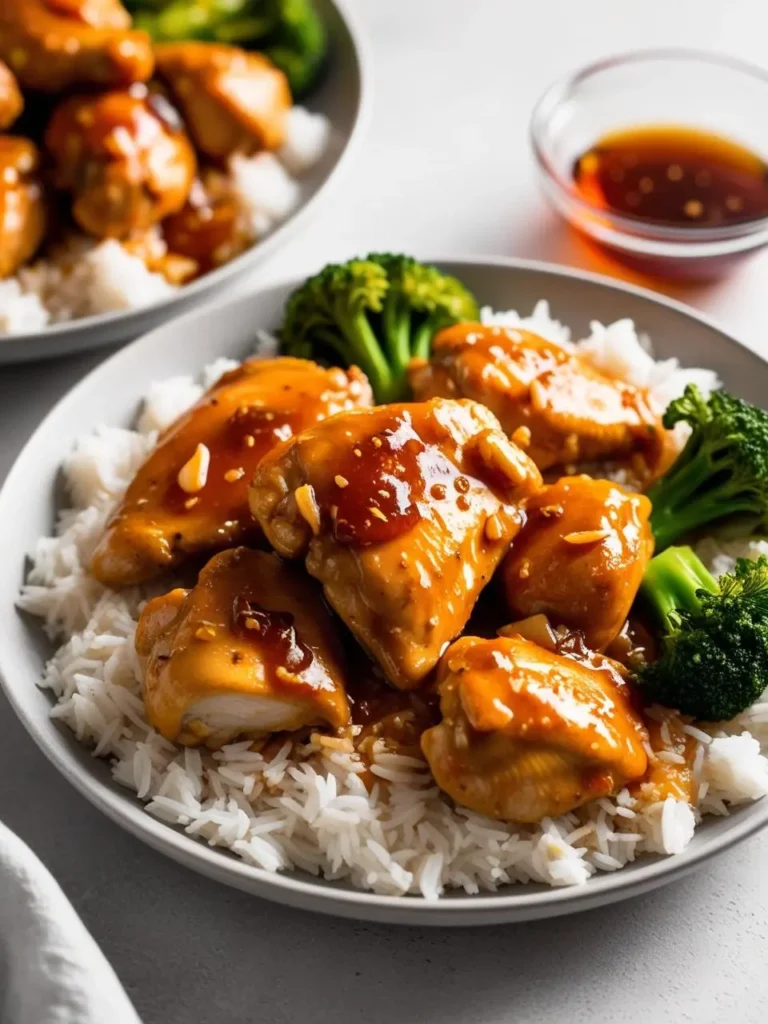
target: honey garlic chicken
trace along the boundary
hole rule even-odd
[[[149,721],[166,739],[188,745],[205,744],[214,748],[241,737],[251,738],[310,725],[344,726],[349,717],[341,657],[334,633],[334,624],[313,581],[268,553],[238,548],[215,555],[201,572],[196,586],[190,591],[178,589],[148,602],[140,616],[135,648],[145,661],[144,699]]]
[[[274,360],[250,360],[223,376],[193,408],[179,418],[160,438],[158,445],[137,473],[97,547],[91,563],[92,574],[104,584],[117,587],[140,583],[183,561],[190,554],[218,550],[260,535],[248,509],[247,485],[263,455],[295,433],[335,413],[372,402],[368,380],[357,370],[323,369],[309,361],[282,357]]]
[[[501,573],[510,612],[521,618],[543,613],[556,625],[563,625],[583,633],[587,647],[602,651],[620,633],[636,596],[648,561],[653,553],[653,539],[649,524],[651,505],[645,496],[629,492],[616,484],[582,475],[565,477],[541,491],[527,504],[527,521],[503,563]]]
[[[54,164],[53,180],[58,189],[74,193],[72,213],[79,226],[94,236],[124,238],[133,232],[140,232],[182,208],[189,193],[196,172],[196,156],[174,109],[161,95],[151,94],[142,84],[130,90],[69,97],[56,108],[46,131],[45,142]]]
[[[23,110],[24,102],[17,80],[6,64],[0,61],[0,132],[8,129],[19,116]]]
[[[149,79],[154,64],[150,37],[144,32],[131,30],[131,17],[118,0],[3,0],[0,4],[0,58],[7,62],[24,88],[55,94],[71,86],[96,85],[109,87],[124,86]]]
[[[155,49],[157,75],[168,88],[181,108],[186,124],[198,150],[213,160],[224,161],[234,153],[250,154],[263,149],[277,149],[284,140],[287,115],[292,103],[286,76],[263,55],[220,44],[189,41],[157,45]]]
[[[420,400],[438,396],[450,398],[466,397],[485,404],[496,415],[507,434],[522,444],[530,441],[526,449],[540,470],[638,453],[652,466],[660,457],[663,446],[663,429],[645,391],[606,377],[569,351],[526,331],[461,322],[436,334],[430,363],[415,363],[409,375],[415,397]]]
[[[0,280],[11,275],[34,255],[43,239],[46,223],[45,202],[41,186],[37,176],[39,157],[36,147],[32,142],[24,138],[0,135]]]
[[[530,459],[503,435],[493,414],[477,403],[437,400],[426,403],[382,406],[343,414],[309,429],[266,457],[257,469],[250,492],[251,507],[272,546],[284,557],[306,556],[307,570],[322,582],[326,598],[361,643],[378,660],[390,682],[402,690],[419,686],[435,665],[445,645],[463,629],[477,599],[522,524],[521,504],[541,486],[540,475]]]
[[[242,205],[232,193],[224,175],[208,170],[202,180],[196,180],[184,205],[180,211],[164,220],[162,226],[163,237],[170,253],[189,262],[189,277],[197,276],[227,262],[246,249],[252,242],[252,229],[243,211]]]
[[[422,735],[422,748],[438,786],[459,804],[491,818],[531,823],[567,812],[591,800],[615,793],[628,783],[643,777],[647,766],[647,734],[638,715],[633,711],[620,676],[544,649],[517,636],[487,640],[465,636],[451,646],[441,660],[438,676],[442,721]]]

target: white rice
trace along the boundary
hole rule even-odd
[[[703,813],[727,814],[729,806],[768,795],[768,696],[712,736],[694,725],[687,729],[696,744],[694,771],[699,784],[694,806],[672,798],[649,804],[623,790],[611,800],[601,799],[576,812],[529,827],[503,824],[453,806],[442,797],[422,762],[377,746],[371,771],[378,779],[369,793],[361,778],[365,765],[342,744],[319,737],[293,751],[289,742],[268,762],[245,741],[214,752],[176,748],[153,731],[144,718],[139,663],[132,643],[143,594],[137,589],[114,593],[95,582],[84,569],[111,508],[163,429],[232,363],[218,359],[197,382],[185,377],[152,386],[135,431],[106,426],[79,441],[64,467],[74,507],[60,514],[55,537],[40,539],[33,554],[34,566],[20,600],[21,607],[43,618],[48,631],[63,642],[45,669],[44,683],[56,698],[52,713],[98,756],[109,758],[114,780],[136,792],[149,813],[201,841],[233,851],[247,863],[266,871],[298,869],[384,894],[413,893],[434,900],[448,888],[477,893],[512,883],[540,882],[553,886],[583,885],[596,872],[615,871],[644,853],[675,854],[686,848]],[[704,386],[716,383],[712,373],[681,370],[673,360],[649,367],[631,323],[623,321],[608,327],[596,324],[581,349],[600,365],[621,368],[622,375],[677,394],[694,372]],[[739,555],[753,556],[768,548],[763,540],[720,543],[707,539],[698,550],[716,573],[728,570]],[[570,344],[565,328],[550,318],[546,303],[538,303],[531,319],[503,313],[504,323],[528,325],[560,343]]]
[[[111,239],[100,242],[77,237],[66,252],[40,260],[19,270],[16,276],[0,282],[0,335],[38,332],[50,324],[106,313],[137,308],[159,301],[178,289],[160,274],[150,271],[139,256],[126,250],[118,241]],[[264,153],[249,157],[236,156],[229,163],[230,188],[241,206],[254,243],[269,233],[298,206],[306,190],[301,178],[321,159],[330,142],[331,126],[327,118],[295,106],[289,113],[285,143],[277,154]]]

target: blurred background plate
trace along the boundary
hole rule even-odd
[[[47,757],[80,792],[111,819],[175,861],[233,887],[289,905],[353,918],[418,925],[469,925],[527,920],[576,912],[637,895],[680,877],[768,824],[768,799],[734,808],[730,816],[706,818],[683,853],[674,857],[644,857],[615,873],[598,874],[582,887],[554,889],[538,885],[512,886],[476,896],[450,895],[432,904],[418,897],[395,897],[372,894],[297,872],[274,874],[252,867],[230,854],[209,847],[146,814],[136,796],[113,781],[107,763],[93,758],[67,728],[50,719],[51,696],[38,688],[45,660],[52,652],[39,621],[20,614],[14,606],[26,570],[23,553],[31,551],[39,537],[51,533],[56,511],[60,465],[78,436],[89,433],[99,424],[131,426],[152,381],[182,374],[195,374],[219,355],[241,358],[253,350],[256,331],[274,329],[280,322],[285,299],[298,281],[263,289],[233,303],[212,306],[164,325],[110,358],[74,387],[39,426],[12,468],[0,496],[0,678],[17,715]],[[652,337],[657,357],[678,357],[683,365],[713,367],[729,389],[760,405],[768,391],[768,364],[705,318],[678,303],[595,275],[524,260],[434,261],[466,283],[483,304],[528,312],[539,297],[548,299],[553,315],[570,326],[577,337],[587,332],[591,319],[608,323],[627,316]]]
[[[94,316],[54,325],[40,332],[0,336],[0,364],[30,361],[119,343],[137,337],[171,317],[205,301],[255,270],[290,240],[331,192],[333,184],[348,163],[365,129],[371,102],[370,72],[365,45],[352,10],[353,0],[316,0],[316,7],[328,30],[330,47],[328,66],[321,82],[305,103],[310,110],[326,114],[332,125],[331,141],[321,160],[301,178],[303,198],[297,210],[263,240],[228,263],[179,290],[177,294],[142,308]]]

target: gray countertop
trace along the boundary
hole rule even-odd
[[[116,969],[146,1024],[365,1022],[372,1024],[496,1024],[502,1022],[676,1022],[764,1021],[768,986],[768,833],[750,840],[679,883],[632,901],[570,918],[492,929],[447,932],[360,925],[293,911],[220,887],[166,860],[101,816],[43,758],[0,696],[0,817],[35,849],[52,871]],[[727,49],[760,60],[768,19],[761,0],[648,0],[644,5],[588,0],[576,4],[550,0],[528,7],[501,0],[357,0],[373,37],[377,98],[373,130],[344,196],[262,275],[263,279],[294,273],[359,249],[389,246],[425,253],[454,250],[540,256],[615,271],[558,229],[535,196],[525,144],[525,121],[535,94],[557,74],[599,54],[662,41]],[[0,481],[29,433],[56,399],[102,357],[94,355],[0,371]],[[721,316],[736,333],[758,345],[768,326],[764,279],[768,263],[760,256],[730,281],[684,292],[681,296]],[[500,148],[476,131],[498,124]],[[465,131],[473,152],[458,144]]]

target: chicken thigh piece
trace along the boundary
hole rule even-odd
[[[463,629],[479,594],[489,580],[523,521],[522,503],[540,487],[541,477],[530,459],[503,435],[493,414],[475,402],[435,400],[427,403],[382,406],[340,415],[308,430],[269,455],[258,467],[250,491],[251,508],[275,550],[290,559],[306,555],[307,570],[323,584],[326,599],[372,656],[377,659],[390,682],[402,690],[418,687],[436,664],[445,645]]]
[[[189,41],[161,44],[155,47],[156,74],[168,88],[181,108],[189,131],[199,151],[212,160],[224,161],[234,153],[250,154],[263,149],[276,150],[284,140],[287,117],[292,101],[286,78],[265,56],[230,46],[206,42]]]
[[[201,571],[196,586],[188,591],[178,589],[149,601],[142,612],[136,634],[136,650],[145,661],[144,699],[149,722],[168,740],[186,745],[205,744],[213,749],[239,738],[254,738],[311,725],[344,726],[349,718],[342,658],[333,623],[315,583],[271,554],[239,548],[216,554]]]
[[[180,417],[160,438],[157,446],[135,476],[97,546],[91,562],[91,573],[104,584],[117,587],[140,583],[182,562],[188,555],[218,550],[261,535],[249,512],[247,486],[259,462],[268,451],[297,432],[337,412],[373,401],[366,377],[358,370],[324,369],[309,361],[289,358],[270,360],[251,359],[222,377],[194,407]]]
[[[516,440],[530,431],[530,443],[526,450],[540,469],[641,453],[651,465],[662,455],[664,430],[646,392],[601,374],[571,352],[524,330],[461,322],[436,334],[430,363],[414,365],[409,376],[415,397],[420,400],[438,396],[451,398],[466,397],[482,403],[494,412],[506,433]]]
[[[555,624],[581,631],[589,649],[604,650],[621,631],[637,593],[654,546],[649,523],[651,504],[645,496],[627,491],[615,483],[582,475],[565,477],[544,489],[527,504],[527,521],[502,564],[501,573],[510,612],[521,618],[543,613]]]
[[[197,276],[228,262],[251,245],[253,241],[253,232],[246,211],[233,193],[225,174],[207,169],[202,178],[195,181],[185,204],[181,210],[163,221],[162,232],[170,254],[190,262],[192,276]]]
[[[546,650],[517,636],[488,639],[462,637],[446,651],[437,674],[443,720],[422,735],[422,748],[438,786],[457,803],[491,818],[531,823],[567,812],[591,800],[618,792],[625,784],[641,778],[647,769],[646,732],[639,716],[632,708],[620,676]]]
[[[69,97],[57,107],[46,130],[45,144],[53,160],[53,180],[57,188],[74,193],[72,213],[79,226],[96,237],[125,238],[133,232],[141,232],[183,207],[195,177],[196,156],[175,109],[161,96],[149,93],[145,86],[139,85],[129,90]]]
[[[0,4],[0,57],[8,63],[23,87],[49,93],[56,93],[75,86],[94,85],[105,87],[120,87],[147,80],[151,76],[154,62],[150,37],[143,31],[131,31],[131,17],[118,0],[3,0]]]
[[[6,64],[0,61],[0,131],[6,131],[20,115],[24,106],[23,98],[17,80]]]
[[[39,155],[34,144],[26,138],[0,135],[0,280],[11,275],[34,255],[44,237],[46,222],[45,199],[37,173],[39,162]]]

